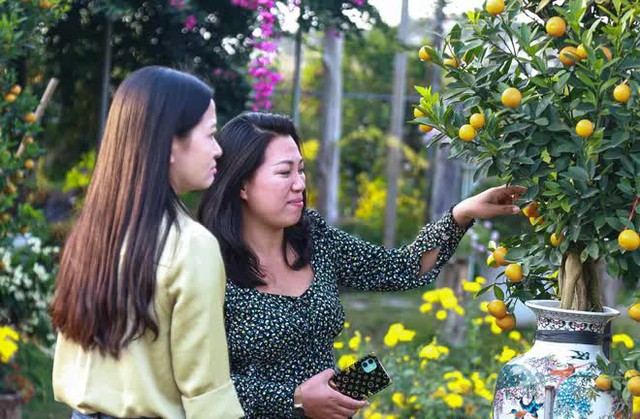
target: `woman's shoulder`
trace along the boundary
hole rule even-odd
[[[319,231],[326,230],[327,226],[327,223],[319,212],[313,209],[307,208],[304,213],[308,218],[313,232]]]
[[[218,242],[214,235],[204,226],[190,216],[182,212],[178,212],[174,227],[177,227],[177,232],[181,242],[190,239],[196,241],[196,244],[201,244],[205,242],[215,243],[217,247]],[[183,244],[194,244],[189,242]]]
[[[205,257],[211,257],[215,254],[219,254],[220,250],[218,242],[214,235],[201,224],[186,214],[178,212],[177,217],[170,227],[165,244],[165,248],[161,260],[161,265],[175,265],[186,259],[192,260],[200,256]]]

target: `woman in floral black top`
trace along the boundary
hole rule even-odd
[[[327,385],[334,373],[333,342],[344,326],[344,311],[339,298],[339,286],[378,291],[404,290],[423,286],[433,281],[455,250],[461,238],[474,219],[520,212],[513,204],[513,197],[526,191],[521,187],[505,187],[493,188],[458,204],[438,221],[422,228],[414,242],[399,249],[387,249],[367,243],[327,224],[318,213],[306,209],[304,164],[300,152],[300,139],[290,119],[281,115],[250,113],[234,118],[220,132],[219,141],[224,153],[219,160],[216,184],[205,193],[199,212],[199,219],[219,240],[228,276],[225,314],[233,382],[248,418],[292,418],[302,415],[313,418],[347,418],[367,403],[344,396]]]

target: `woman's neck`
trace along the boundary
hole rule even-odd
[[[282,256],[282,248],[284,237],[284,228],[273,228],[258,222],[253,221],[247,216],[243,222],[243,236],[246,242],[260,260],[268,260],[279,255]]]

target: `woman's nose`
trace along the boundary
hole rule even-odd
[[[306,185],[304,184],[306,183],[305,179],[304,174],[303,174],[296,172],[295,178],[292,187],[292,189],[297,191],[302,190],[304,190]]]

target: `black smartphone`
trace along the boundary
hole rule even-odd
[[[335,389],[345,395],[358,400],[365,400],[387,387],[393,382],[375,354],[372,353],[361,358],[344,369],[336,373],[332,380]]]

